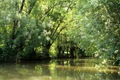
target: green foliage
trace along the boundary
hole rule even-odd
[[[67,18],[67,13],[72,10],[73,6],[74,6],[74,2],[70,0],[63,1],[59,0],[53,1],[55,0],[42,0],[44,1],[38,0],[19,0],[13,1],[9,0],[7,1],[0,1],[0,18],[1,16],[0,25],[0,41],[1,39],[0,46],[1,51],[2,49],[0,56],[2,57],[1,60],[6,61],[10,60],[31,59],[37,58],[40,59],[46,57],[44,58],[49,58],[50,56],[49,52],[50,50],[48,49],[54,49],[53,47],[51,48],[52,44],[54,43],[56,39],[60,34],[64,28],[65,22],[64,22]],[[36,50],[40,48],[40,51]],[[5,4],[7,5],[4,5]]]
[[[64,56],[77,55],[77,58],[80,52],[81,48],[85,52],[84,55],[101,58],[105,60],[107,59],[111,59],[115,61],[119,61],[120,57],[120,24],[120,9],[119,11],[120,5],[120,1],[118,0],[64,0],[18,0],[14,1],[10,0],[2,0],[4,1],[0,1],[0,60],[7,61],[11,60],[32,59],[40,59],[54,57],[62,55]],[[76,53],[71,53],[71,48],[74,48],[73,47],[77,49],[76,50],[72,51]],[[59,52],[63,52],[62,54],[58,54]]]
[[[119,5],[118,7],[119,3],[120,5],[119,0],[104,0],[106,1],[99,0],[93,1],[95,0],[91,0],[86,2],[81,3],[84,4],[80,9],[78,5],[78,9],[79,11],[77,16],[76,14],[78,20],[76,21],[79,21],[76,28],[72,29],[73,30],[77,31],[76,32],[72,32],[73,36],[77,39],[74,40],[79,43],[80,47],[81,47],[87,51],[85,52],[89,55],[90,54],[103,59],[108,59],[119,60],[120,40],[119,42],[120,38],[120,17],[119,12],[120,14]],[[69,31],[71,32],[71,30]]]

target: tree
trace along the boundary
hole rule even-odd
[[[0,4],[0,10],[1,22],[0,20],[1,40],[2,41],[0,44],[3,51],[3,52],[1,55],[3,59],[7,60],[12,59],[17,60],[24,58],[29,58],[27,59],[33,58],[37,55],[48,58],[50,57],[49,50],[51,46],[55,41],[58,36],[60,35],[61,31],[65,29],[66,28],[66,24],[69,24],[65,21],[68,19],[67,14],[71,11],[75,4],[75,2],[71,0],[65,0],[63,1],[59,0],[53,1],[55,0],[42,0],[44,1],[38,0],[18,0],[14,1],[10,0],[6,1],[2,0]],[[5,4],[7,5],[4,5]]]
[[[73,29],[77,32],[73,33],[73,36],[77,36],[75,37],[75,41],[79,43],[80,47],[86,50],[86,54],[95,56],[99,56],[99,58],[101,58],[105,60],[108,59],[113,59],[115,61],[120,59],[119,55],[120,45],[120,40],[119,42],[120,36],[120,17],[119,12],[120,14],[119,5],[119,0],[105,0],[107,1],[102,0],[98,0],[94,1],[95,0],[89,0],[91,1],[84,0],[80,3],[84,5],[82,6],[78,6],[79,12],[78,10],[78,15],[75,15],[78,17],[76,21],[79,21],[77,27]]]

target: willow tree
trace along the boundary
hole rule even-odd
[[[90,55],[94,57],[98,57],[103,59],[105,63],[106,61],[107,63],[107,59],[111,59],[114,60],[115,63],[119,64],[120,56],[119,58],[120,48],[120,14],[119,14],[120,12],[119,7],[120,9],[119,3],[120,5],[119,0],[84,0],[79,2],[79,4],[83,4],[81,5],[82,6],[78,5],[78,11],[76,16],[77,16],[76,20],[77,26],[72,29],[73,30],[77,31],[72,33],[71,35],[75,37],[74,41],[78,42],[80,47],[86,50],[86,54]],[[71,31],[72,30],[68,31],[71,32]]]
[[[23,58],[23,57],[28,59],[31,58],[35,58],[35,57],[40,55],[42,57],[50,57],[49,54],[49,50],[51,46],[59,35],[66,27],[66,25],[70,22],[68,21],[72,19],[66,16],[70,12],[71,12],[75,5],[75,0],[34,0],[14,0],[16,1],[10,0],[3,0],[1,1],[0,2],[0,34],[1,32],[0,40],[1,40],[0,44],[0,48],[2,53],[0,54],[1,56],[1,60],[5,60],[14,59],[14,60],[18,59],[18,60]]]

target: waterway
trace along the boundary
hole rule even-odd
[[[105,65],[101,65],[99,60],[95,59],[56,59],[52,60],[36,61],[29,62],[15,63],[1,63],[0,66],[0,80],[120,80],[120,66]]]

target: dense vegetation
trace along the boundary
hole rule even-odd
[[[89,56],[92,57],[97,57],[103,59],[105,63],[109,59],[113,60],[114,62],[113,63],[117,65],[119,64],[120,56],[120,0],[1,0],[0,3],[0,61],[13,61],[24,60],[54,58],[76,58]]]

